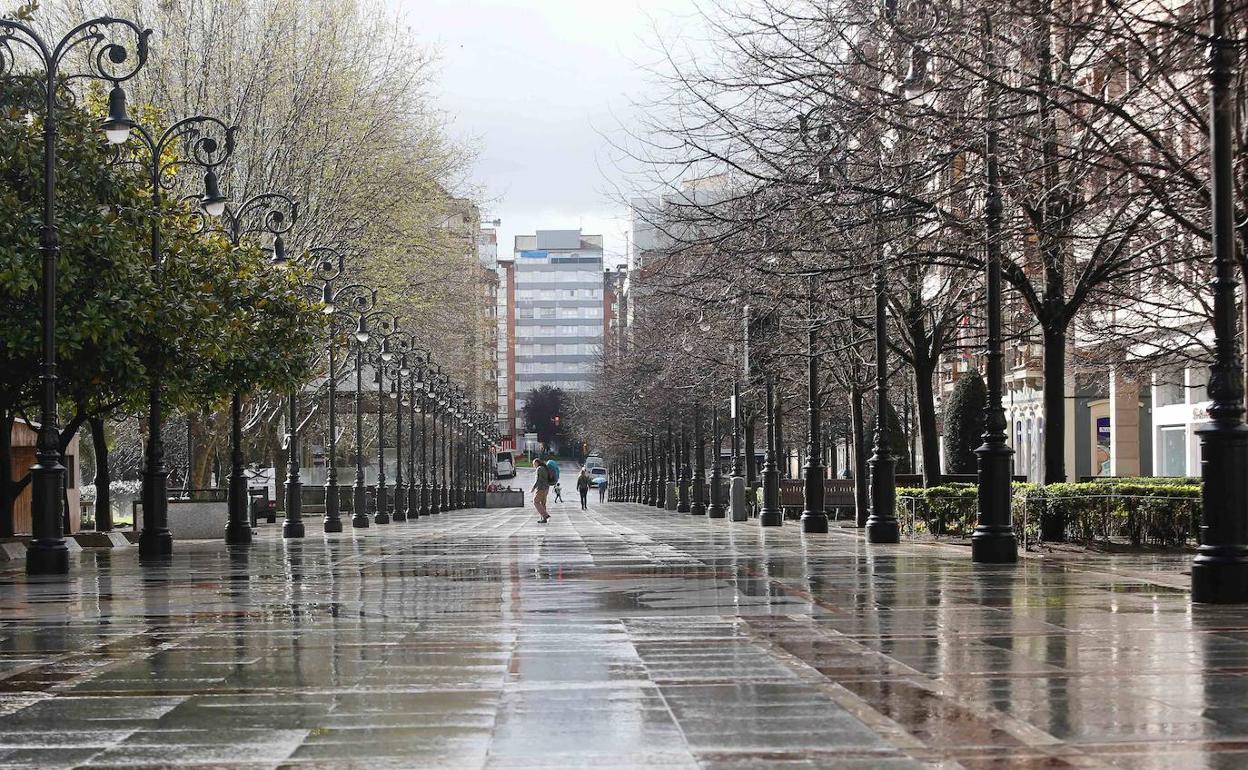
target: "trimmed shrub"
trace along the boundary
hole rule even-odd
[[[1181,546],[1196,539],[1199,534],[1200,506],[1200,487],[1185,480],[1138,478],[1041,486],[1028,483],[1013,483],[1012,516],[1019,538],[1028,543],[1039,540],[1041,520],[1048,515],[1067,522],[1064,534],[1070,540],[1086,542],[1124,540],[1136,546],[1147,544],[1170,547]],[[913,520],[914,530],[935,535],[968,536],[973,532],[977,511],[977,487],[972,484],[949,484],[931,488],[907,487],[898,489],[898,515],[905,523]]]
[[[973,452],[981,443],[985,425],[984,410],[987,394],[985,383],[976,371],[959,379],[946,405],[943,417],[944,449],[944,474],[964,474],[977,472],[977,457]]]

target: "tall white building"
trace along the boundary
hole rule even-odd
[[[509,426],[514,447],[525,431],[523,412],[525,395],[544,385],[571,391],[588,389],[600,371],[605,322],[602,235],[583,235],[580,230],[538,230],[534,235],[516,235],[512,262],[499,264],[499,344],[507,350],[499,363],[499,389],[500,421]]]

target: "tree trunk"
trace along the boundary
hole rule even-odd
[[[1045,420],[1043,445],[1044,457],[1044,478],[1045,484],[1066,482],[1065,459],[1066,407],[1065,384],[1065,330],[1044,329],[1043,399]],[[1046,509],[1041,518],[1041,538],[1046,541],[1061,541],[1065,539],[1066,522],[1064,516]]]
[[[914,363],[916,405],[917,409],[924,480],[925,486],[935,486],[941,484],[942,478],[939,439],[933,382],[937,363],[925,357],[916,357]]]
[[[1066,411],[1065,370],[1066,337],[1064,329],[1051,331],[1047,328],[1044,332],[1043,393],[1044,417],[1044,483],[1061,483],[1066,481],[1065,456]]]
[[[775,446],[780,475],[781,479],[788,478],[788,454],[784,440],[783,423],[783,396],[777,387],[775,410]]]
[[[851,438],[853,446],[853,471],[855,486],[855,498],[856,522],[858,527],[865,527],[869,512],[867,477],[868,472],[864,418],[863,394],[861,388],[855,386],[850,388]]]
[[[746,420],[744,427],[744,446],[746,465],[746,473],[747,485],[752,489],[757,479],[757,467],[755,451],[755,425],[753,417]]]
[[[113,530],[111,510],[111,501],[109,457],[105,429],[105,420],[101,417],[92,417],[89,422],[96,466],[94,483],[96,488],[95,517],[95,527],[97,531],[105,532]]]

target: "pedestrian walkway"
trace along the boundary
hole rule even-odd
[[[31,581],[16,568],[0,573],[0,768],[479,768],[796,769],[901,770],[905,768],[1248,768],[1248,610],[1192,607],[1184,591],[1148,582],[1141,574],[1179,574],[1187,557],[1091,557],[1074,560],[1027,560],[1015,568],[975,568],[962,548],[929,545],[867,546],[853,529],[804,537],[794,525],[773,530],[629,504],[552,505],[552,523],[538,526],[531,511],[465,511],[338,536],[283,542],[269,526],[251,548],[232,552],[219,543],[180,544],[170,566],[140,568],[133,550],[86,552],[68,581]]]

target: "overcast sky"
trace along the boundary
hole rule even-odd
[[[654,43],[656,25],[665,36],[678,34],[696,21],[693,0],[392,0],[405,11],[416,35],[438,46],[442,59],[440,104],[454,116],[456,134],[477,139],[480,155],[473,180],[487,198],[482,216],[501,219],[500,255],[511,255],[513,236],[540,229],[576,229],[605,235],[607,267],[623,261],[627,246],[627,214],[613,199],[616,186],[625,184],[614,166],[611,147],[601,133],[614,134],[644,95],[648,77],[641,67],[657,60]]]

